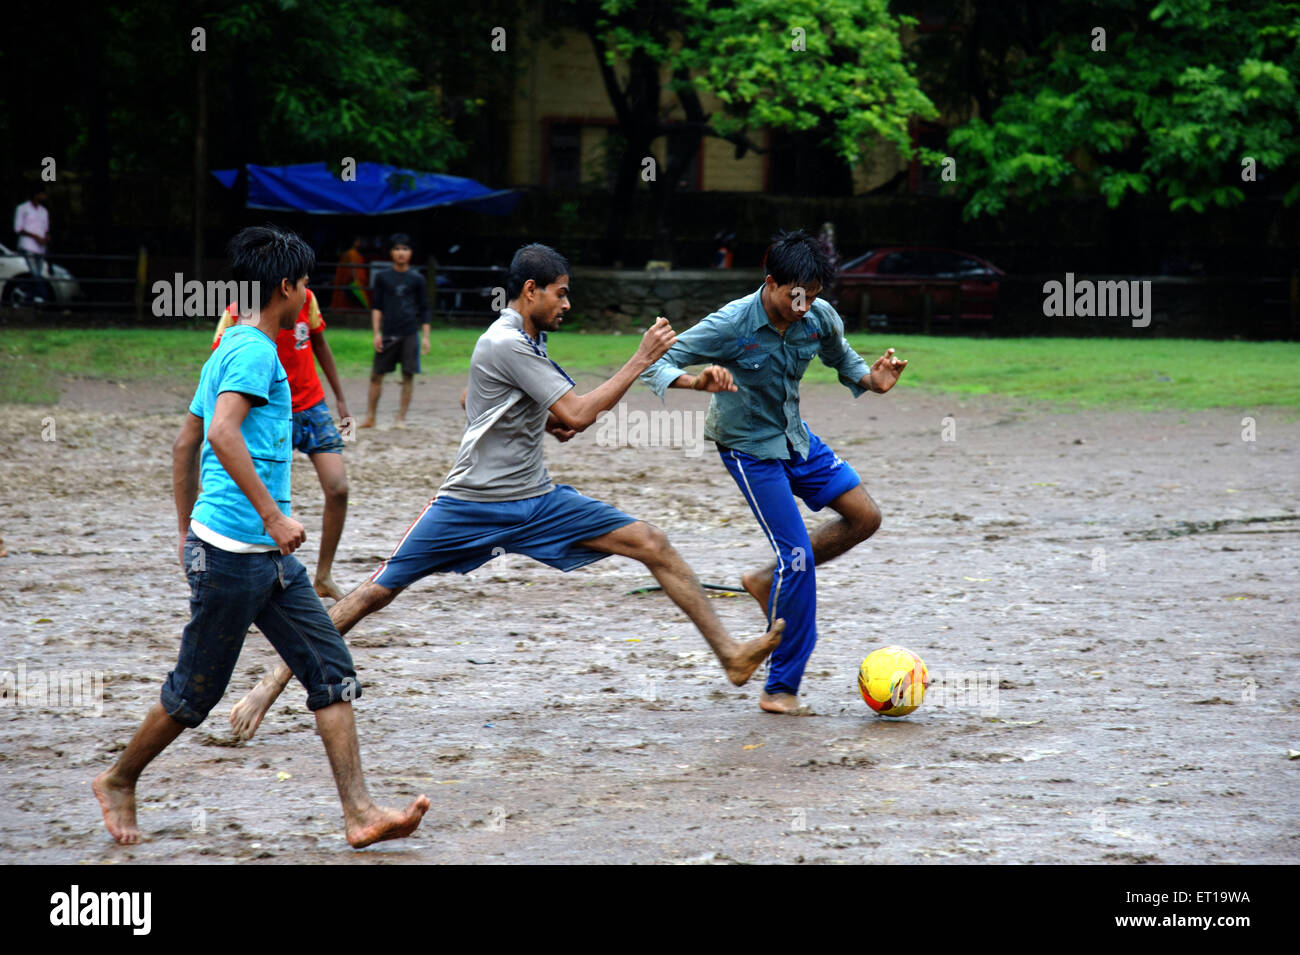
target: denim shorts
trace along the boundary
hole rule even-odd
[[[322,401],[310,407],[293,413],[292,440],[295,449],[309,455],[323,452],[342,453],[344,446],[342,438],[333,421],[327,402]]]
[[[184,628],[177,663],[161,689],[161,702],[167,714],[186,727],[197,727],[224,696],[250,624],[256,624],[306,690],[308,709],[317,710],[337,702],[358,699],[362,693],[349,650],[312,587],[305,568],[295,557],[274,551],[257,554],[238,554],[224,551],[199,539],[190,531],[185,542],[186,573],[190,586],[191,621]]]

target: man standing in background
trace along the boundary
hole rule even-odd
[[[49,239],[50,227],[49,211],[46,206],[47,196],[43,187],[35,186],[29,200],[16,207],[13,228],[16,234],[18,248],[26,258],[29,270],[35,278],[40,279],[44,272],[44,261]]]
[[[367,417],[359,427],[366,428],[375,427],[375,417],[385,375],[394,370],[400,361],[402,368],[402,386],[399,410],[394,426],[403,429],[412,394],[414,375],[420,371],[420,356],[430,351],[430,316],[426,281],[409,267],[412,253],[409,236],[399,233],[390,238],[390,253],[394,268],[379,273],[374,279],[372,316],[375,356],[371,374]],[[422,343],[418,334],[422,327]]]

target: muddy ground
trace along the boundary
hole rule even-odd
[[[0,561],[0,670],[102,672],[104,708],[10,700],[0,710],[0,861],[33,863],[184,862],[1138,863],[1293,862],[1300,858],[1300,704],[1298,633],[1300,424],[1294,414],[1242,409],[1192,413],[1049,412],[999,398],[960,400],[905,391],[856,400],[834,385],[805,390],[804,417],[865,479],[885,518],[875,538],[818,572],[821,637],[804,685],[817,716],[783,719],[757,710],[757,686],[731,688],[688,621],[662,595],[625,596],[651,580],[640,565],[615,557],[568,575],[510,556],[469,575],[427,578],[348,636],[366,692],[357,709],[363,756],[373,793],[394,803],[427,792],[433,807],[415,838],[355,853],[346,847],[332,781],[300,689],[293,683],[250,744],[233,742],[225,717],[274,658],[254,630],[222,706],[151,766],[141,782],[140,824],[152,841],[124,849],[108,839],[88,782],[128,741],[173,663],[189,593],[177,561],[169,452],[190,390],[70,380],[58,406],[0,408],[0,529],[11,555]],[[547,439],[552,476],[660,525],[706,582],[731,583],[769,553],[744,501],[712,451],[692,457],[679,448],[602,448],[590,431],[564,447]],[[353,496],[334,576],[350,590],[388,553],[441,481],[460,439],[459,380],[420,380],[410,430],[368,433],[345,453]],[[932,672],[931,701],[902,721],[876,718],[856,695],[856,669],[865,652],[891,642],[921,654]],[[308,461],[294,464],[294,511],[310,531],[299,557],[313,568],[322,497]],[[749,597],[718,596],[715,606],[736,634],[757,634],[762,615]],[[699,395],[671,394],[669,409],[703,409]],[[628,399],[631,411],[658,407],[640,385]],[[364,381],[347,382],[354,410],[364,405]],[[380,422],[391,422],[397,392],[388,388]],[[1256,441],[1243,441],[1243,416],[1255,418]]]

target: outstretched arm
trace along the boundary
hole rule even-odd
[[[859,382],[860,386],[869,391],[884,393],[890,390],[897,382],[908,362],[895,357],[895,349],[891,347],[878,359],[871,366],[867,373]]]
[[[648,370],[677,340],[667,319],[660,316],[656,322],[644,335],[636,352],[616,374],[586,395],[576,395],[576,389],[570,389],[549,407],[551,412],[564,429],[580,432],[592,425],[601,413],[612,409],[641,374]]]
[[[684,388],[712,392],[736,389],[728,371],[716,364],[734,359],[738,350],[737,337],[731,325],[715,313],[683,332],[666,354],[641,376],[655,394],[662,397],[667,388]],[[698,375],[689,374],[683,369],[694,364],[706,364],[711,365]]]

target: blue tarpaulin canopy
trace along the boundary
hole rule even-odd
[[[356,164],[354,181],[340,179],[340,170],[324,163],[311,163],[283,166],[246,165],[248,188],[247,207],[322,214],[382,215],[453,205],[486,214],[509,215],[522,197],[518,190],[494,190],[472,179],[434,173],[420,172],[377,163],[361,162]],[[226,169],[211,172],[227,188],[235,188],[242,169]]]

